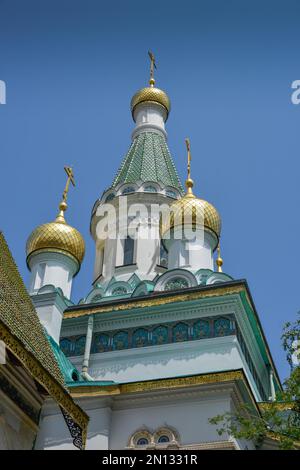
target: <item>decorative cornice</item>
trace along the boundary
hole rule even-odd
[[[248,385],[247,380],[242,370],[234,370],[232,371],[221,372],[182,377],[178,377],[167,379],[158,379],[149,381],[125,383],[126,384],[101,385],[103,386],[92,385],[86,386],[74,385],[69,388],[71,394],[73,398],[121,395],[136,393],[140,393],[163,390],[189,388],[195,386],[219,383],[224,383],[228,382],[241,381],[246,385],[253,400],[252,394]]]
[[[164,379],[154,380],[150,381],[129,383],[120,385],[120,389],[121,393],[133,393],[149,391],[156,390],[180,388],[188,387],[206,384],[210,384],[224,382],[239,380],[245,380],[244,373],[240,370],[235,371],[231,371],[222,373],[214,373],[202,375]]]
[[[291,402],[260,402],[262,403],[258,403],[259,409],[262,411],[267,411],[275,408],[276,410],[280,411],[293,410],[295,403]]]
[[[64,318],[73,318],[93,314],[99,314],[114,311],[122,311],[148,307],[152,307],[169,304],[177,302],[183,302],[197,300],[201,298],[218,297],[224,295],[238,294],[245,291],[245,286],[241,283],[231,286],[210,286],[207,288],[201,288],[196,290],[192,289],[183,289],[180,293],[174,294],[151,296],[145,299],[132,298],[130,301],[114,302],[109,305],[97,304],[81,306],[81,308],[68,307],[64,313]]]

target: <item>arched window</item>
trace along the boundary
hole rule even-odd
[[[160,444],[165,443],[171,442],[170,441],[170,440],[168,436],[167,435],[163,435],[159,437],[157,442]]]
[[[125,287],[120,286],[113,289],[112,294],[113,295],[123,295],[127,293],[127,291]]]
[[[171,190],[167,190],[166,193],[167,196],[172,198],[176,198],[176,194],[175,192]]]
[[[165,285],[164,291],[174,290],[177,290],[189,287],[189,283],[188,282],[185,278],[181,277],[177,277],[170,279]]]
[[[135,189],[134,187],[127,187],[122,191],[122,195],[126,195],[127,194],[132,193],[136,190]]]
[[[159,264],[164,267],[168,267],[168,253],[164,246],[162,242],[161,241],[160,248],[160,259]]]
[[[171,444],[173,448],[180,448],[180,439],[178,434],[176,430],[166,427],[162,427],[155,431],[144,428],[137,431],[133,434],[131,436],[129,439],[127,448],[134,449],[139,447],[163,449],[168,448]]]
[[[128,265],[133,264],[134,260],[134,239],[128,236],[124,241],[124,258],[123,263],[124,265]]]
[[[156,188],[153,186],[149,185],[144,187],[144,192],[155,193],[157,192]]]
[[[136,445],[140,446],[144,446],[149,444],[149,443],[148,439],[143,437],[143,438],[138,439]]]
[[[113,200],[115,196],[114,193],[111,193],[106,197],[105,202],[108,202],[112,200],[112,198]]]

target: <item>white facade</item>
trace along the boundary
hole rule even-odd
[[[242,400],[240,391],[236,385],[231,382],[226,384],[211,384],[153,391],[143,391],[136,393],[126,393],[119,395],[87,397],[78,398],[78,404],[88,413],[91,418],[88,431],[87,450],[124,449],[131,447],[135,435],[146,433],[154,435],[161,430],[168,431],[175,436],[175,442],[171,443],[173,448],[192,449],[253,449],[253,443],[238,441],[227,435],[219,436],[214,425],[209,424],[210,417],[235,409]],[[50,401],[44,406],[40,424],[41,428],[36,444],[36,449],[72,449],[71,439],[66,438],[66,426],[56,406]],[[149,447],[156,448],[166,448],[170,443],[162,444],[152,442]]]

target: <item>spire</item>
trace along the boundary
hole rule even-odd
[[[220,249],[220,243],[218,243],[217,250],[218,258],[217,256],[216,262],[217,266],[217,270],[218,272],[222,272],[223,259],[221,258]]]
[[[190,142],[188,138],[185,139],[185,140],[187,151],[187,178],[185,183],[187,190],[186,197],[194,198],[195,197],[192,191],[192,190],[194,183],[192,179],[191,178],[191,157],[190,146]]]
[[[70,181],[75,188],[74,174],[72,168],[70,167],[65,166],[64,169],[67,175],[67,179],[64,191],[62,196],[62,200],[59,205],[59,212],[55,220],[55,222],[60,223],[66,223],[64,216],[64,213],[67,209],[67,198],[69,189]]]
[[[142,182],[156,182],[166,186],[171,186],[178,190],[181,195],[184,192],[169,150],[166,139],[165,122],[167,119],[170,109],[170,102],[166,93],[155,86],[154,71],[157,67],[154,55],[151,51],[148,51],[150,62],[150,73],[149,86],[140,89],[133,97],[131,101],[131,109],[133,118],[136,124],[132,134],[132,143],[112,183],[111,188],[118,186],[120,184]]]

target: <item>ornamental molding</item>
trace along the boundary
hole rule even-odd
[[[158,307],[158,306],[195,300],[213,297],[218,297],[235,294],[238,294],[245,291],[245,286],[241,283],[240,285],[211,287],[203,290],[184,292],[184,288],[181,293],[177,295],[172,294],[168,295],[164,295],[161,297],[149,297],[151,298],[137,300],[137,298],[133,301],[125,301],[111,305],[104,305],[92,306],[78,310],[71,307],[66,310],[64,314],[65,318],[73,318],[93,314],[99,314],[110,313],[116,311],[124,311],[128,310],[131,311],[135,309],[149,307]]]
[[[144,326],[151,324],[159,324],[163,322],[193,319],[200,319],[205,316],[215,316],[221,314],[226,315],[235,314],[236,308],[236,301],[231,300],[227,302],[218,302],[218,304],[202,304],[196,307],[177,305],[172,308],[169,305],[167,309],[164,305],[161,309],[154,311],[140,310],[135,312],[131,312],[124,314],[126,315],[113,312],[104,316],[95,317],[94,332],[100,332],[109,329],[118,329],[127,327]]]
[[[207,304],[203,305],[202,304],[195,308],[187,307],[182,308],[182,305],[171,308],[170,306],[154,313],[142,310],[131,312],[127,314],[116,312],[99,316],[95,315],[94,320],[94,333],[103,332],[109,330],[113,330],[151,325],[157,325],[169,321],[200,319],[205,316],[215,316],[219,314],[228,315],[236,313],[237,299],[231,299],[212,304],[211,301]],[[88,315],[84,317],[70,318],[63,318],[61,337],[71,336],[73,334],[86,334]]]
[[[142,392],[141,394],[134,396],[125,396],[121,395],[114,397],[113,409],[117,410],[128,409],[134,409],[141,406],[154,407],[167,405],[176,407],[182,404],[195,404],[197,403],[204,406],[215,401],[231,398],[235,407],[238,407],[242,402],[241,396],[236,392],[234,383],[230,383],[226,384],[218,384],[193,386],[188,389],[162,390],[163,391]]]
[[[247,378],[242,370],[235,370],[216,373],[205,374],[194,376],[182,377],[166,379],[159,379],[141,382],[134,382],[125,384],[101,386],[89,385],[90,391],[84,387],[71,387],[70,392],[75,399],[81,398],[84,404],[87,398],[92,407],[93,401],[90,401],[91,396],[94,399],[109,397],[113,397],[113,402],[111,406],[116,409],[123,405],[128,407],[130,401],[135,407],[138,400],[147,400],[149,404],[153,403],[153,399],[161,400],[163,398],[168,402],[171,396],[176,401],[177,398],[194,398],[197,394],[199,400],[199,393],[204,397],[212,400],[212,393],[221,394],[226,394],[230,393],[234,405],[237,406],[245,401],[244,400],[237,384],[242,383],[248,392],[249,400],[257,411],[257,405],[247,381]],[[138,396],[131,397],[130,394],[144,394],[146,392],[149,398]],[[97,407],[98,401],[94,403]],[[99,402],[103,406],[103,402]]]

